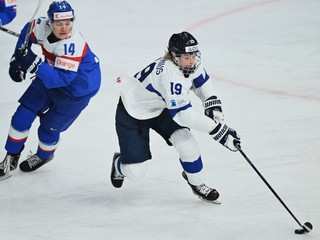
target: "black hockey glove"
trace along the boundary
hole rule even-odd
[[[221,101],[216,96],[212,96],[206,100],[203,104],[204,105],[205,115],[209,117],[215,121],[217,123],[224,121],[224,115],[222,111]]]
[[[14,55],[13,55],[10,61],[9,74],[12,80],[16,82],[23,82],[21,81],[25,80],[26,74],[26,72],[22,70],[18,63],[17,62]]]
[[[17,49],[15,52],[15,57],[18,63],[21,67],[21,68],[30,73],[33,74],[37,71],[39,66],[42,62],[42,61],[40,57],[33,53],[31,49],[27,49],[23,54],[20,49]]]
[[[234,129],[230,128],[225,124],[223,124],[219,123],[212,132],[208,133],[212,136],[213,139],[217,141],[230,150],[235,152],[236,151],[239,149],[236,146],[240,144],[240,137]]]

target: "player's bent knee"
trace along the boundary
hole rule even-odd
[[[18,131],[25,131],[30,129],[33,122],[36,117],[36,114],[27,108],[20,104],[13,116],[11,122],[12,127],[13,127]]]
[[[180,158],[182,159],[189,160],[187,159],[193,160],[199,157],[200,154],[198,146],[196,141],[191,133],[188,129],[180,129],[176,131],[171,135],[170,140],[171,141],[173,145],[179,153],[180,154]]]
[[[131,180],[138,179],[144,177],[147,171],[148,163],[147,161],[141,163],[127,164],[122,164],[121,166],[121,170],[124,175],[125,176],[129,179],[133,179]]]

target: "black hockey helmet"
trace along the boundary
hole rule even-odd
[[[184,32],[174,34],[170,37],[168,46],[168,50],[172,60],[179,68],[183,73],[183,74],[188,75],[195,72],[200,65],[201,61],[201,54],[198,48],[198,41],[189,33],[185,31],[182,31]],[[184,54],[195,54],[196,57],[195,62],[192,67],[184,68],[180,65],[180,56]]]
[[[176,54],[184,54],[188,53],[197,52],[198,50],[198,43],[196,39],[189,33],[184,31],[185,32],[177,33],[173,34],[169,40],[169,43],[168,48],[169,52],[172,52]]]

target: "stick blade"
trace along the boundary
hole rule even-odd
[[[296,235],[297,234],[302,234],[306,233],[306,230],[302,228],[303,229],[297,229],[294,231]]]
[[[309,233],[313,228],[312,224],[309,222],[305,222],[302,227],[304,228],[298,229],[295,230],[295,234],[300,234]]]

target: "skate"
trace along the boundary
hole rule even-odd
[[[196,186],[189,183],[188,178],[184,170],[182,173],[183,178],[187,181],[193,192],[196,196],[197,196],[202,200],[218,204],[221,204],[221,202],[217,200],[219,197],[219,193],[214,189],[209,187],[205,184],[203,183],[200,185]]]
[[[0,180],[3,180],[8,178],[11,177],[10,168],[11,168],[10,159],[11,161],[10,156],[11,155],[6,155],[5,159],[0,163]]]
[[[44,160],[41,159],[35,154],[32,155],[32,154],[28,156],[28,157],[25,161],[21,162],[19,166],[21,171],[26,172],[30,172],[35,170],[39,168],[53,159],[54,155],[52,154],[48,159]]]
[[[22,149],[19,154],[13,154],[7,153],[4,159],[0,164],[0,180],[3,180],[7,178],[11,177],[11,175],[10,171],[12,171],[16,169],[18,164]]]
[[[122,185],[124,180],[124,176],[122,174],[118,173],[115,167],[115,163],[116,159],[120,156],[120,153],[116,153],[118,152],[114,153],[112,163],[112,167],[110,177],[112,185],[116,188],[121,188]]]

